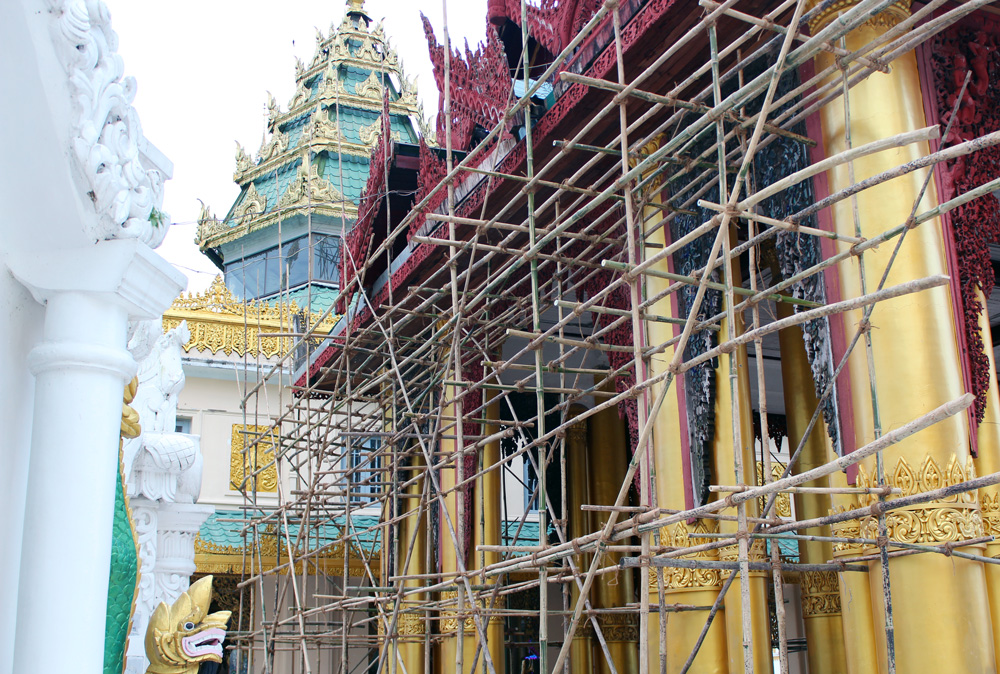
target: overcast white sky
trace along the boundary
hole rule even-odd
[[[284,109],[293,93],[295,56],[308,63],[315,51],[316,26],[328,34],[331,24],[339,25],[347,4],[341,0],[173,0],[164,3],[145,0],[105,0],[120,40],[119,52],[124,60],[125,74],[135,76],[139,88],[135,103],[147,138],[174,162],[174,178],[166,183],[164,208],[174,223],[159,252],[189,276],[188,290],[204,290],[219,271],[193,245],[201,198],[219,215],[226,213],[239,192],[231,177],[235,166],[235,141],[239,141],[252,156],[260,146],[265,120],[266,91],[272,92]],[[433,23],[438,39],[442,39],[443,10],[441,1],[426,3],[402,0],[367,0],[364,6],[375,21],[384,19],[386,30],[409,75],[418,75],[418,88],[428,115],[437,111],[437,95],[419,14],[422,10]],[[486,0],[452,0],[448,5],[448,23],[454,45],[479,42],[484,36]]]

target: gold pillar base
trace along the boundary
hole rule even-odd
[[[622,613],[618,614],[605,614],[598,616],[598,621],[616,671],[620,673],[638,671],[638,636],[639,622],[637,613]],[[602,650],[595,656],[595,666],[594,671],[604,674],[608,674],[612,671]]]
[[[668,674],[677,674],[681,671],[700,635],[707,617],[707,611],[687,611],[667,614],[666,655],[666,670]],[[725,609],[720,608],[689,671],[700,674],[729,674]],[[660,672],[660,617],[657,608],[659,600],[655,587],[651,583],[649,625],[649,672]],[[683,590],[666,590],[664,604],[685,604],[699,606],[712,606],[718,595],[718,586],[699,589]]]
[[[942,672],[996,672],[985,575],[982,563],[959,558],[926,555],[897,557],[890,561],[890,577],[895,634],[896,671],[917,674],[936,674]],[[880,671],[884,671],[887,660],[880,562],[871,562],[869,576],[873,601]],[[980,553],[982,548],[973,548],[966,551]]]

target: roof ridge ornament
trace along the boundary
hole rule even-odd
[[[233,178],[235,182],[239,183],[241,176],[254,167],[252,159],[240,143],[236,140],[236,167]]]
[[[357,84],[355,88],[357,95],[363,98],[382,100],[384,91],[383,86],[378,77],[376,71],[371,71],[368,78],[364,81]]]

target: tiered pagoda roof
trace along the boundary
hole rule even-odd
[[[224,218],[216,218],[206,206],[202,208],[196,240],[199,248],[221,267],[250,252],[278,243],[277,222],[282,220],[282,239],[306,233],[306,214],[312,231],[336,234],[349,230],[356,218],[368,177],[370,158],[382,135],[383,109],[387,107],[393,141],[416,144],[423,119],[415,88],[406,76],[397,54],[387,39],[381,23],[374,25],[361,0],[350,0],[340,25],[334,24],[328,34],[317,30],[315,55],[308,64],[296,60],[296,91],[285,109],[269,93],[266,133],[255,159],[237,142],[235,181],[242,191]]]

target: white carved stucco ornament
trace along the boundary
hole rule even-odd
[[[201,489],[202,458],[198,436],[175,432],[178,397],[185,383],[182,361],[182,347],[191,338],[185,322],[163,334],[162,318],[130,324],[129,350],[139,364],[139,384],[131,405],[139,414],[142,431],[138,438],[124,441],[123,461],[142,563],[124,674],[144,674],[149,663],[143,648],[143,636],[155,608],[161,601],[171,605],[188,587],[191,574],[195,571],[194,540],[201,526],[215,508],[195,503]]]
[[[194,502],[200,490],[200,472],[201,456],[198,437],[175,432],[178,396],[185,382],[181,359],[182,347],[191,337],[185,321],[177,327],[158,336],[146,357],[140,361],[138,375],[138,388],[131,405],[139,414],[142,431],[138,437],[130,440],[123,446],[123,461],[131,496],[142,496],[154,500]],[[159,319],[143,322],[132,338],[133,343],[150,342],[149,331],[161,331]],[[185,475],[193,470],[199,475]]]
[[[117,51],[118,37],[111,27],[109,11],[102,0],[46,0],[53,19],[52,34],[58,56],[67,73],[72,107],[72,154],[78,162],[89,188],[88,195],[93,202],[97,215],[96,224],[88,234],[96,241],[120,238],[136,238],[155,248],[161,243],[168,230],[168,217],[161,212],[164,177],[159,170],[144,168],[139,151],[145,144],[137,112],[131,107],[137,90],[133,77],[123,77],[123,62]]]

